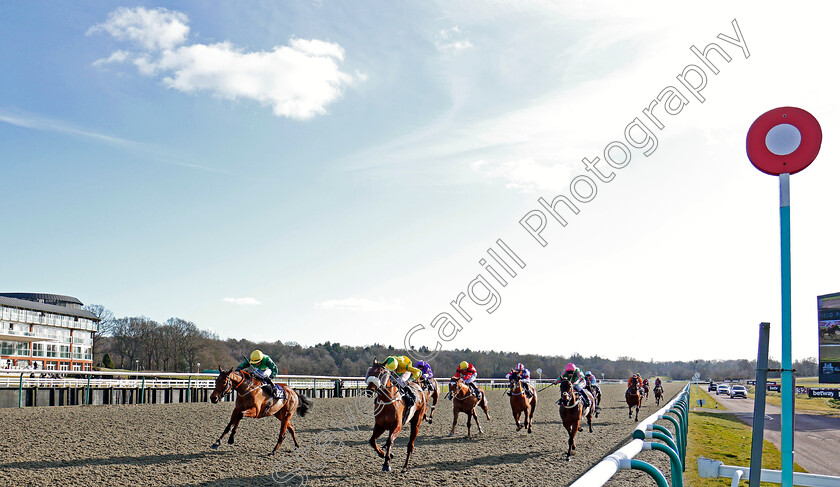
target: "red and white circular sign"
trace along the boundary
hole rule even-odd
[[[786,173],[794,174],[804,169],[814,161],[821,147],[822,135],[821,128],[815,117],[805,110],[794,107],[780,107],[764,113],[753,122],[747,134],[746,145],[748,158],[755,167],[766,174],[775,175]]]

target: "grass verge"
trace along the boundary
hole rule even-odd
[[[694,487],[731,486],[731,479],[700,479],[697,470],[697,457],[702,456],[721,461],[726,465],[739,466],[749,466],[752,437],[752,429],[734,416],[725,413],[709,412],[689,412],[688,444],[684,485]],[[781,453],[770,441],[765,440],[763,446],[763,469],[781,469]],[[692,398],[704,398],[705,391],[700,390],[699,394],[694,391]],[[806,472],[803,468],[795,464],[795,471]],[[777,486],[777,484],[761,483],[762,486]]]

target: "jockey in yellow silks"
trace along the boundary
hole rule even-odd
[[[395,377],[397,384],[407,403],[407,407],[411,407],[415,403],[415,398],[413,393],[406,383],[409,377],[416,381],[421,375],[421,370],[413,366],[410,358],[406,356],[388,356],[384,362],[385,368],[396,373]]]

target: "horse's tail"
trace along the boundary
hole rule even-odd
[[[309,398],[303,395],[299,395],[299,404],[297,408],[297,412],[299,416],[304,417],[309,411],[313,405],[313,401]]]

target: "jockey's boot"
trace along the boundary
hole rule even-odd
[[[525,393],[528,398],[532,398],[534,396],[534,392],[532,390],[530,386],[526,386],[525,391]]]
[[[481,393],[478,388],[474,383],[470,383],[468,384],[473,392],[473,393],[480,402],[481,399]]]
[[[414,394],[410,387],[406,387],[403,391],[403,397],[405,401],[406,405],[406,408],[411,408],[414,404],[416,400],[415,399]]]

